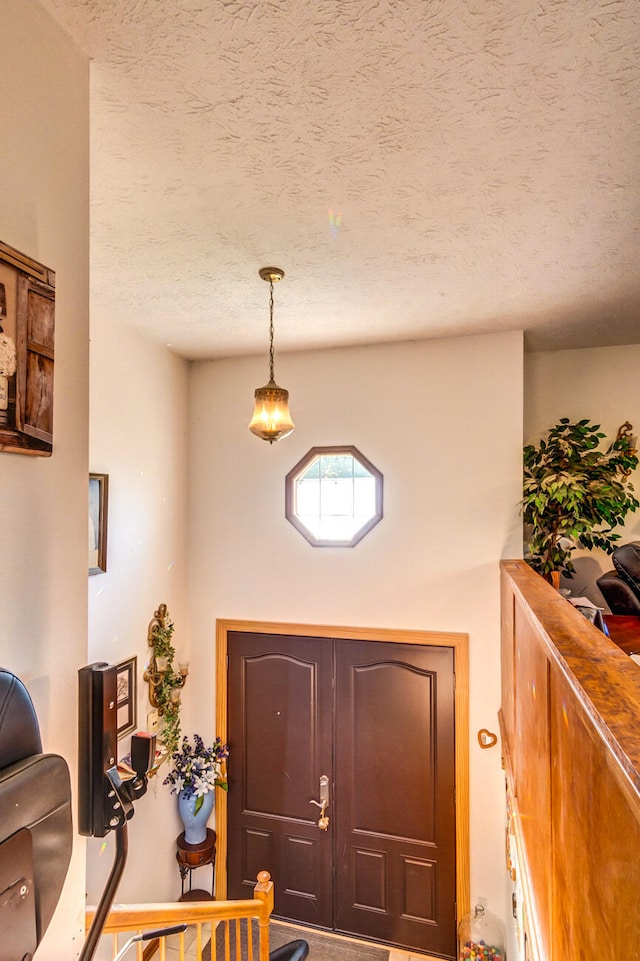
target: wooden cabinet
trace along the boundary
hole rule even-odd
[[[55,301],[55,272],[4,243],[0,242],[0,337],[13,346],[16,363],[13,372],[0,369],[0,451],[47,456],[52,454],[53,434],[54,345]]]
[[[585,956],[610,961],[637,956],[637,931],[640,926],[640,819],[640,667],[592,625],[522,561],[505,561],[502,565],[502,695],[501,726],[507,787],[513,812],[512,821],[523,894],[527,951],[532,961],[571,961]]]

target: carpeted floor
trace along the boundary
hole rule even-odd
[[[372,946],[334,936],[314,929],[294,927],[273,921],[270,925],[270,950],[297,939],[305,939],[309,945],[308,961],[388,961],[389,952],[386,948]],[[219,925],[216,932],[215,958],[224,961],[225,956],[224,941],[224,925]],[[241,936],[241,960],[247,961],[246,924],[244,921]],[[212,961],[210,941],[203,950],[203,961]],[[233,923],[230,928],[231,938],[231,958],[235,955],[235,932]],[[254,959],[257,959],[257,922],[254,922]]]

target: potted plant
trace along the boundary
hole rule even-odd
[[[599,548],[611,554],[620,535],[614,531],[628,513],[636,510],[639,505],[628,476],[639,464],[631,435],[632,427],[628,422],[621,427],[614,442],[604,451],[598,448],[605,436],[598,424],[591,424],[586,418],[572,424],[568,418],[562,418],[548,433],[547,439],[524,447],[523,518],[529,529],[529,550],[527,562],[550,581],[554,572],[560,572],[571,578],[576,571],[570,557],[576,548]]]
[[[172,756],[173,766],[162,783],[171,785],[171,793],[178,793],[178,809],[185,828],[185,841],[189,844],[198,844],[206,840],[206,824],[213,808],[215,787],[219,787],[226,791],[228,787],[224,766],[229,753],[228,745],[223,743],[218,736],[211,747],[205,747],[203,740],[198,734],[194,734],[192,746],[187,736],[183,737],[181,750],[175,751]]]

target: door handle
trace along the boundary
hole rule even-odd
[[[325,813],[329,803],[329,777],[323,774],[320,778],[320,788],[319,786],[320,802],[312,799],[308,802],[320,807],[320,817],[318,821],[318,827],[322,830],[328,830],[329,818]]]

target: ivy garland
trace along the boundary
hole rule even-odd
[[[155,687],[155,693],[161,724],[159,735],[166,756],[170,756],[177,750],[181,733],[180,718],[180,698],[173,692],[179,692],[184,682],[182,676],[174,670],[175,649],[172,643],[174,624],[165,605],[160,605],[150,631],[150,644],[153,648],[154,659],[164,658],[166,662],[166,670],[158,675],[159,679]]]

